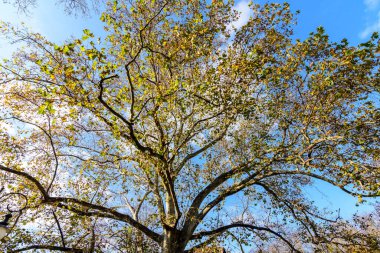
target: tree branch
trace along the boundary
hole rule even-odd
[[[109,105],[103,98],[104,88],[103,84],[105,81],[110,79],[120,77],[117,75],[111,75],[113,76],[106,77],[101,79],[99,83],[100,91],[98,98],[102,105],[110,112],[115,116],[118,118],[128,126],[130,136],[129,137],[129,138],[133,143],[137,149],[143,152],[147,152],[154,157],[155,157],[166,163],[166,162],[165,158],[161,155],[155,152],[152,148],[144,146],[141,144],[135,135],[133,125],[133,123],[128,120]]]
[[[42,131],[47,137],[49,140],[50,146],[51,146],[55,162],[54,172],[51,180],[47,188],[46,192],[48,193],[50,190],[56,177],[59,165],[58,155],[57,154],[53,139],[51,133],[50,117],[48,118],[49,132],[42,127],[34,123],[27,121],[24,120],[20,118],[15,117],[11,117],[16,120],[36,127]]]
[[[29,246],[22,248],[9,251],[12,253],[21,252],[36,249],[41,249],[58,251],[67,252],[80,253],[84,253],[84,250],[76,248],[70,248],[57,246],[43,245],[31,245],[33,246]]]
[[[303,175],[307,176],[324,181],[333,185],[340,188],[343,191],[353,196],[359,196],[359,195],[363,197],[376,197],[380,196],[380,193],[368,194],[363,194],[354,192],[345,188],[345,185],[343,185],[328,178],[317,174],[305,171],[284,171],[276,170],[263,177],[262,179],[267,178],[274,176],[281,175]]]
[[[232,228],[240,228],[238,227],[245,228],[251,230],[255,230],[268,232],[278,237],[282,240],[294,251],[298,253],[302,253],[301,252],[294,248],[294,247],[287,239],[283,237],[280,233],[276,232],[269,228],[256,226],[248,224],[240,223],[232,223],[234,224],[227,225],[211,231],[205,231],[195,234],[191,237],[191,240],[199,239],[205,236],[211,236],[213,235],[222,233]]]
[[[32,176],[27,173],[15,170],[4,166],[0,164],[0,170],[2,170],[10,173],[15,174],[27,179],[33,183],[38,189],[41,193],[43,195],[44,199],[48,199],[49,198],[48,194],[42,185],[36,178]]]
[[[217,177],[208,185],[200,192],[198,194],[194,199],[186,215],[186,219],[184,227],[185,230],[191,229],[195,228],[191,228],[193,223],[194,223],[194,216],[198,215],[199,208],[206,197],[213,191],[230,178],[235,175],[243,171],[244,171],[244,169],[249,167],[249,162],[248,162],[235,167],[228,171],[221,174]],[[258,174],[256,173],[255,172],[254,176]]]
[[[55,211],[51,212],[53,213],[53,216],[56,222],[57,226],[58,227],[61,238],[62,246],[65,248],[66,247],[64,237],[63,232],[61,228],[60,223],[57,216],[56,217]]]
[[[227,127],[225,130],[225,131],[216,138],[208,143],[206,145],[194,152],[189,154],[182,160],[177,168],[176,172],[178,173],[187,162],[191,159],[204,152],[213,146],[222,139],[225,135],[227,131]]]
[[[147,227],[135,220],[127,214],[123,214],[115,210],[102,206],[97,205],[73,198],[54,197],[50,197],[41,184],[37,179],[26,173],[22,172],[0,165],[0,170],[2,170],[25,178],[32,182],[40,191],[44,198],[43,203],[50,204],[57,204],[58,202],[58,207],[64,208],[82,215],[89,216],[96,216],[114,219],[122,221],[127,223],[141,231],[153,240],[157,242],[161,242],[162,236],[154,232]],[[83,211],[78,209],[74,210],[71,206],[62,204],[63,203],[70,204],[76,204],[80,206],[96,210],[101,212],[92,213]]]
[[[43,203],[51,204],[55,204],[60,203],[59,207],[64,208],[82,215],[87,216],[96,216],[100,217],[109,218],[125,222],[129,224],[137,229],[141,231],[153,240],[159,243],[162,239],[162,236],[156,233],[134,219],[130,216],[119,212],[110,208],[90,203],[80,200],[73,198],[54,197],[50,197]],[[75,204],[86,208],[87,210],[83,211],[74,207],[73,207],[68,204]],[[91,209],[99,211],[100,212],[88,212],[88,208]]]

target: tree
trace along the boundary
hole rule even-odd
[[[326,245],[321,244],[319,248],[323,249],[328,248],[332,251],[353,252],[380,252],[380,224],[377,217],[380,217],[380,207],[379,203],[377,203],[373,212],[365,214],[355,214],[351,221],[342,221],[335,225],[336,228],[333,232],[336,234],[332,237],[331,242],[326,243]]]
[[[327,229],[337,218],[334,214],[321,211],[303,194],[304,187],[321,180],[359,198],[379,196],[380,113],[377,99],[379,95],[379,38],[375,33],[370,41],[353,47],[346,40],[331,42],[322,27],[303,41],[292,39],[292,28],[295,21],[288,4],[250,5],[255,15],[239,30],[232,26],[237,17],[229,1],[111,1],[100,19],[105,23],[106,36],[98,38],[89,30],[84,30],[83,38],[71,39],[61,46],[49,41],[41,35],[2,24],[2,31],[12,40],[22,41],[26,47],[1,65],[1,130],[0,167],[8,201],[14,209],[24,201],[25,209],[12,221],[14,226],[3,247],[20,252],[27,248],[106,252],[123,251],[127,234],[136,233],[146,241],[160,246],[164,253],[189,251],[208,245],[214,245],[225,236],[241,244],[264,243],[274,237],[280,238],[292,251],[299,251],[295,242],[285,234],[288,228],[302,230],[306,242],[316,245],[329,241]],[[231,201],[241,199],[244,204],[231,207]],[[136,217],[143,208],[145,217]]]
[[[378,219],[380,216],[380,205],[377,203],[373,212],[365,214],[355,214],[350,222],[342,220],[333,224],[327,231],[331,233],[330,240],[318,245],[303,244],[299,246],[306,252],[380,252],[380,225]],[[271,243],[267,243],[264,248],[251,251],[252,252],[288,252],[287,247],[284,243],[276,238]],[[292,231],[288,231],[288,235],[292,234],[294,241],[302,242],[303,233],[292,233]]]

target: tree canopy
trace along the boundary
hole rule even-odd
[[[0,247],[16,252],[32,249],[50,249],[79,252],[137,252],[145,251],[184,252],[222,241],[226,237],[240,245],[259,245],[276,238],[284,242],[290,251],[299,252],[303,249],[285,232],[291,230],[303,235],[302,242],[316,248],[325,244],[351,244],[352,237],[336,238],[336,225],[340,219],[338,214],[321,210],[305,195],[304,189],[318,181],[324,181],[359,199],[379,196],[380,179],[379,36],[375,33],[368,42],[353,47],[345,40],[333,43],[321,27],[303,41],[293,38],[294,15],[287,4],[250,5],[254,14],[244,26],[236,29],[233,25],[237,15],[232,2],[215,0],[169,1],[108,1],[106,11],[101,15],[106,35],[99,37],[85,29],[81,38],[74,38],[58,45],[46,39],[43,35],[2,22],[1,30],[10,40],[23,43],[24,47],[0,64],[0,164],[2,192],[1,201],[17,214],[12,220],[10,232]],[[241,200],[241,205],[231,205],[233,200]],[[373,247],[362,240],[364,247]]]

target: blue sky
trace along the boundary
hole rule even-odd
[[[343,38],[347,38],[351,43],[356,44],[363,42],[368,39],[371,33],[376,31],[380,31],[380,0],[289,0],[292,9],[301,11],[298,17],[298,24],[295,30],[295,37],[303,39],[312,31],[313,31],[319,26],[325,27],[326,31],[334,41],[339,41]],[[29,16],[18,12],[11,6],[7,5],[0,0],[1,20],[19,24],[23,22],[33,30],[41,33],[51,40],[58,43],[63,41],[71,36],[80,36],[84,28],[89,28],[90,30],[97,31],[101,30],[102,24],[94,14],[92,18],[75,17],[66,15],[63,10],[62,6],[58,6],[52,1],[38,1],[42,4],[31,10]],[[307,194],[312,198],[316,200],[319,205],[336,209],[341,207],[341,213],[344,217],[348,217],[358,209],[355,205],[357,200],[324,183],[317,183],[316,186],[310,188]],[[242,0],[236,2],[236,9],[242,12],[241,19],[234,24],[239,27],[245,23],[249,17],[250,13],[248,6],[248,1]],[[0,38],[0,58],[9,57],[15,48]],[[362,211],[370,210],[370,206],[364,205],[359,208]],[[255,1],[261,3],[265,1],[259,0]],[[285,2],[282,0],[278,0],[275,2]]]
[[[380,31],[380,0],[287,0],[272,0],[269,2],[288,2],[294,11],[298,10],[301,12],[298,16],[298,24],[295,30],[295,36],[301,39],[307,37],[309,33],[319,26],[325,27],[326,31],[331,37],[331,39],[340,41],[343,38],[347,38],[351,43],[356,44],[364,41],[369,38],[372,32]],[[249,0],[244,0],[236,2],[238,9],[246,13]],[[253,2],[261,3],[268,2],[264,0],[256,0]]]
[[[339,40],[344,37],[348,38],[351,42],[356,43],[366,40],[372,32],[380,30],[380,0],[288,0],[293,10],[300,10],[301,12],[298,18],[299,23],[296,29],[296,36],[302,38],[306,37],[310,31],[314,30],[318,26],[324,26],[334,40]],[[84,28],[89,28],[95,30],[102,24],[94,14],[92,18],[75,17],[65,15],[62,7],[54,3],[57,1],[43,1],[39,0],[40,4],[35,8],[31,9],[31,13],[27,16],[21,13],[17,13],[16,9],[12,6],[4,3],[0,0],[1,20],[19,23],[23,21],[30,27],[39,32],[54,40],[63,40],[71,35],[79,35]],[[248,19],[249,15],[248,4],[250,0],[241,0],[236,2],[237,9],[242,12],[242,18],[240,22],[243,23]],[[268,0],[272,2],[286,2],[283,0]],[[254,2],[261,3],[266,2],[265,0],[255,0]],[[1,42],[0,49],[4,49],[5,44]]]
[[[380,0],[288,0],[293,10],[300,10],[301,12],[298,16],[298,24],[295,29],[295,37],[303,39],[318,26],[324,26],[331,39],[338,41],[346,37],[351,43],[356,44],[364,41],[369,38],[370,34],[375,31],[380,31]],[[95,31],[101,29],[102,24],[98,19],[96,14],[91,17],[80,17],[69,16],[64,13],[62,6],[55,4],[56,1],[40,1],[38,6],[32,9],[28,16],[22,13],[18,13],[14,7],[0,0],[1,20],[19,24],[23,22],[35,31],[39,32],[55,42],[61,42],[72,36],[79,36],[84,28],[88,28]],[[241,19],[235,24],[238,26],[244,24],[251,14],[248,6],[249,0],[236,1],[236,9],[242,12]],[[9,44],[0,39],[0,58],[10,56],[11,48]],[[254,2],[261,3],[266,2],[266,0],[255,0]],[[268,0],[274,2],[286,2],[283,0]]]

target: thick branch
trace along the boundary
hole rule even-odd
[[[161,236],[140,223],[127,214],[124,214],[110,208],[90,203],[80,200],[73,198],[54,197],[50,197],[43,202],[48,204],[59,203],[64,203],[68,205],[57,205],[62,208],[67,207],[69,211],[73,208],[67,204],[74,204],[78,205],[87,209],[92,209],[100,212],[92,212],[84,211],[77,209],[73,211],[82,215],[91,216],[96,216],[114,219],[125,222],[129,224],[137,229],[141,231],[153,240],[157,242],[161,242]]]
[[[248,224],[240,223],[236,223],[228,225],[227,225],[211,231],[205,231],[195,234],[191,237],[192,240],[199,239],[205,236],[211,236],[217,234],[223,233],[229,229],[236,228],[240,228],[238,227],[245,228],[251,230],[255,230],[268,232],[278,237],[282,240],[294,251],[300,253],[287,239],[283,237],[280,233],[276,232],[269,228],[256,226]]]
[[[12,253],[21,252],[30,250],[41,249],[58,251],[67,252],[80,253],[84,253],[85,251],[81,249],[73,248],[62,247],[58,246],[42,245],[31,245],[33,246],[29,246],[22,248],[10,251]]]
[[[48,194],[40,182],[35,178],[27,173],[15,170],[4,166],[0,164],[0,170],[1,170],[14,174],[18,175],[32,182],[38,189],[41,193],[43,195],[44,199],[48,199],[49,198]]]
[[[194,217],[198,215],[199,208],[206,197],[213,191],[230,178],[235,175],[243,171],[244,171],[244,169],[248,167],[247,163],[238,166],[228,171],[221,174],[217,177],[208,185],[200,192],[198,194],[193,201],[186,216],[186,221],[184,227],[185,230],[189,229],[196,219],[197,218]],[[255,172],[254,176],[258,174],[256,173]]]
[[[0,165],[0,170],[2,170],[22,177],[27,179],[33,183],[40,191],[44,198],[43,203],[50,204],[58,203],[59,204],[65,203],[68,204],[74,204],[78,205],[82,207],[93,209],[100,212],[92,213],[83,211],[76,209],[78,214],[89,216],[96,216],[114,219],[122,221],[127,223],[141,231],[153,240],[159,242],[162,240],[161,235],[157,234],[128,215],[127,214],[123,214],[113,209],[102,206],[97,205],[73,198],[54,197],[50,197],[41,184],[37,179],[28,174],[24,172],[19,171]],[[63,208],[67,207],[67,209],[72,210],[72,207],[68,205],[59,205],[57,206]]]

